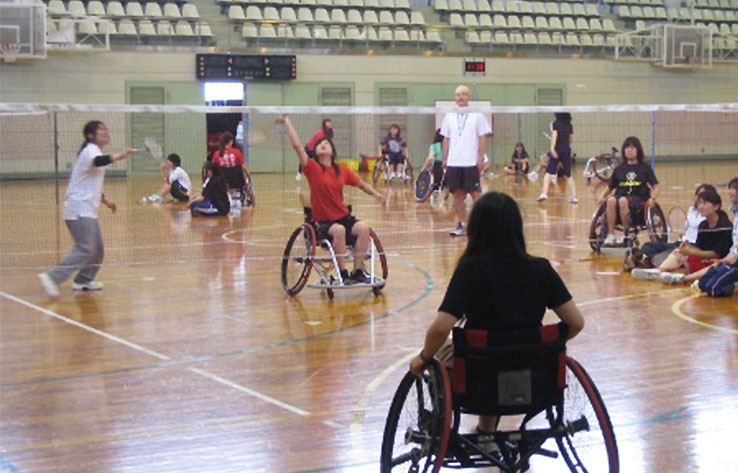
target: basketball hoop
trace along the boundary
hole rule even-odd
[[[2,43],[0,46],[0,56],[6,63],[10,63],[14,62],[17,58],[20,48],[20,44],[16,43]]]

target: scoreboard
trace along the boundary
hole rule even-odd
[[[291,80],[296,78],[296,55],[248,55],[226,54],[196,54],[196,78],[202,80]]]

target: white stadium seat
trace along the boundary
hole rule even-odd
[[[174,32],[171,23],[167,20],[163,20],[158,23],[156,27],[156,31],[159,36],[171,36]]]
[[[252,21],[258,21],[263,20],[263,18],[262,13],[260,8],[256,6],[248,6],[246,9],[246,19]],[[165,14],[166,16],[166,11]]]
[[[50,15],[66,15],[67,13],[66,7],[63,2],[64,1],[58,0],[50,0],[47,9],[47,13]]]
[[[233,5],[229,7],[228,13],[228,17],[230,20],[241,21],[246,19],[244,12],[242,7],[238,5]]]
[[[119,1],[112,1],[107,3],[107,12],[108,16],[115,17],[126,17],[124,9],[122,5]],[[126,33],[121,33],[119,27],[119,34],[129,34],[130,29],[126,26]]]
[[[98,17],[106,15],[105,8],[104,4],[98,0],[93,0],[88,3],[87,8],[87,15],[90,16],[98,16]]]
[[[146,2],[144,10],[145,15],[149,18],[159,18],[163,17],[163,13],[159,4],[155,2]]]
[[[117,32],[118,36],[137,36],[138,34],[135,26],[132,20],[128,19],[122,19],[118,25]],[[110,5],[107,6],[110,7]]]
[[[200,16],[196,5],[187,3],[183,5],[182,10],[182,17],[192,19],[196,19],[200,18]]]
[[[87,13],[84,4],[79,0],[73,0],[68,3],[67,8],[67,12],[71,15],[77,17],[83,17],[87,15]]]
[[[126,15],[129,17],[140,18],[145,16],[142,5],[138,2],[128,2],[126,5]]]
[[[258,36],[258,30],[255,24],[251,23],[244,23],[242,27],[242,37],[245,38],[250,39],[259,37]]]
[[[167,3],[164,5],[163,12],[164,16],[168,18],[180,18],[181,14],[178,6],[174,3]]]
[[[138,22],[139,35],[144,36],[155,36],[157,35],[155,27],[151,20],[146,19]]]
[[[184,37],[187,36],[194,36],[194,32],[190,23],[185,20],[179,20],[175,26],[175,35]]]

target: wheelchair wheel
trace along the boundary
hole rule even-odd
[[[646,220],[649,238],[653,242],[659,242],[666,243],[668,240],[668,234],[669,230],[666,217],[660,206],[657,203],[654,207],[647,210],[647,216]]]
[[[606,209],[606,205],[603,205],[594,213],[590,224],[589,235],[589,243],[592,250],[599,253],[607,233],[607,222],[605,213]]]
[[[395,393],[385,425],[380,462],[381,473],[400,472],[426,472],[437,473],[443,464],[448,445],[452,412],[450,384],[447,372],[436,359],[424,367],[420,376],[416,377],[409,373],[405,375]]]
[[[290,237],[284,251],[281,269],[281,279],[283,287],[288,294],[292,296],[298,294],[304,287],[308,279],[312,266],[315,253],[315,243],[316,239],[315,232],[312,226],[306,223],[297,228]]]
[[[370,238],[373,240],[380,266],[381,270],[380,276],[385,282],[388,277],[388,266],[386,256],[381,242],[376,234],[373,229],[370,229]]]
[[[566,426],[577,425],[582,426],[582,419],[586,419],[587,428],[579,429],[575,428],[556,440],[563,457],[572,473],[600,472],[619,473],[619,456],[614,432],[610,418],[601,396],[594,383],[582,366],[572,358],[567,358],[566,386],[564,393],[563,420]]]
[[[404,181],[405,183],[410,182],[414,182],[414,171],[412,165],[408,159],[405,164],[403,172],[404,174]]]
[[[596,156],[593,165],[593,171],[597,178],[604,182],[608,182],[615,168],[620,164],[618,158],[608,154]]]
[[[255,202],[254,191],[250,177],[245,182],[243,192],[245,199],[245,204],[249,206],[255,206]]]
[[[384,175],[386,166],[387,165],[385,160],[381,158],[377,158],[375,161],[375,165],[372,174],[372,181],[375,186],[379,180],[380,176]]]
[[[416,202],[419,203],[425,202],[430,196],[433,190],[431,184],[432,177],[430,170],[426,170],[421,172],[415,182],[415,190]]]

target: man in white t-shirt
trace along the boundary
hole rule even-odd
[[[486,136],[493,132],[483,114],[476,112],[470,113],[454,112],[445,114],[441,127],[441,134],[444,138],[443,145],[443,166],[446,171],[446,183],[454,198],[454,207],[459,222],[456,229],[449,233],[453,236],[461,236],[466,235],[466,224],[467,216],[465,200],[468,193],[475,202],[481,193],[480,174],[484,166],[484,161],[486,146]],[[470,99],[470,91],[468,87],[461,85],[455,90],[455,101],[458,107],[468,107]]]

